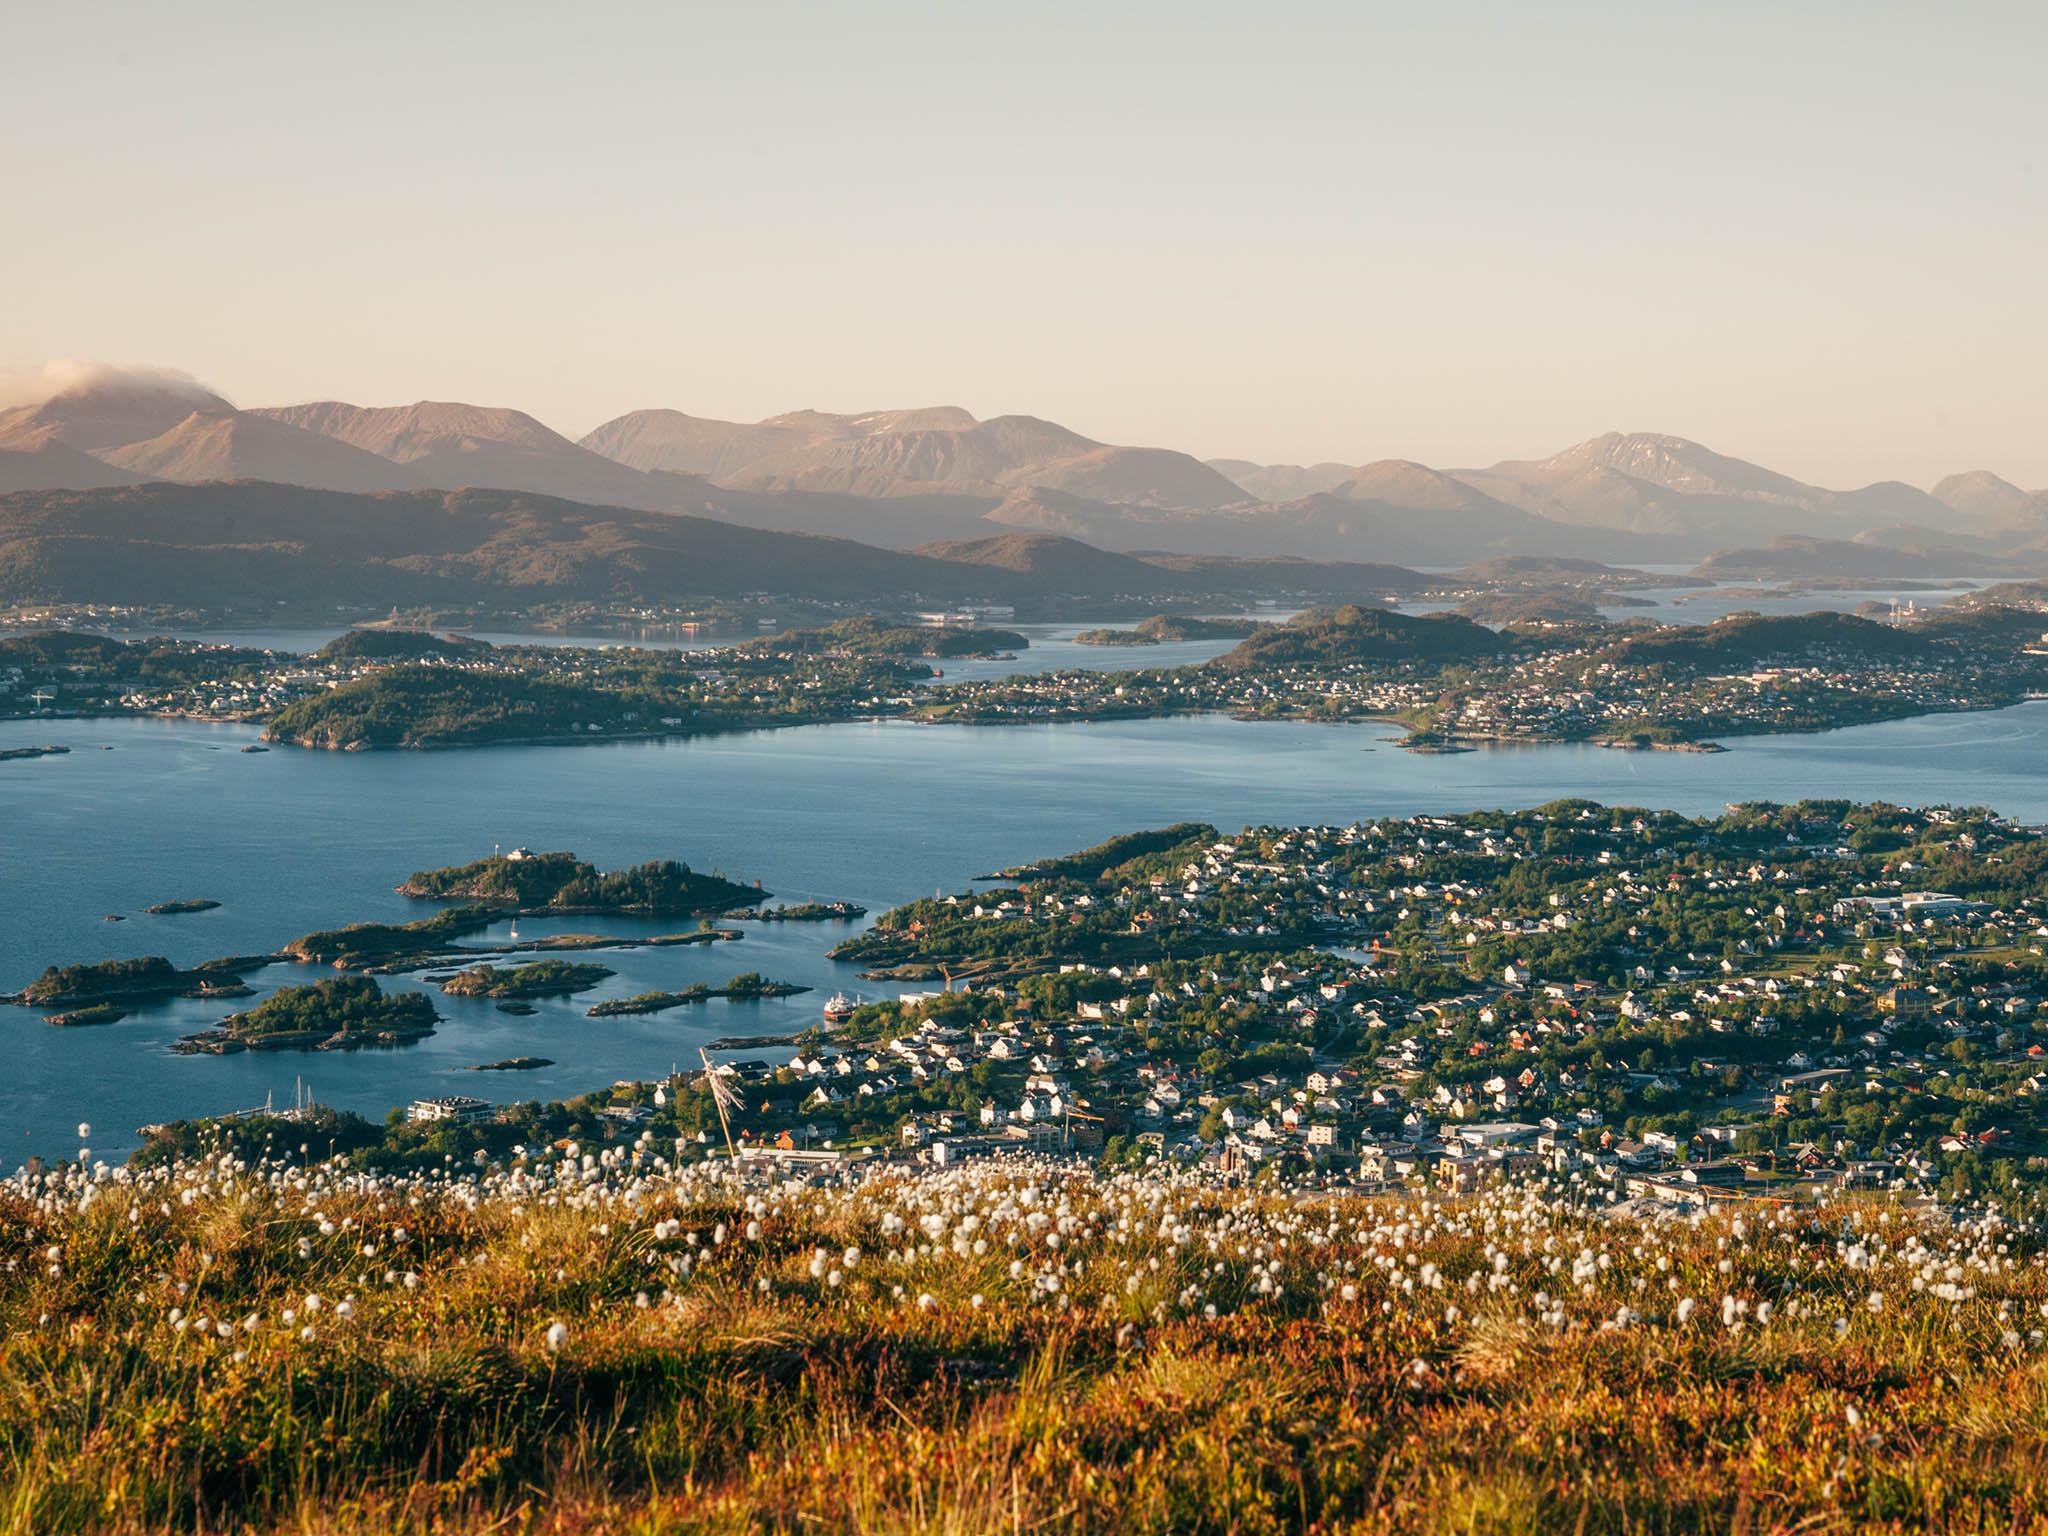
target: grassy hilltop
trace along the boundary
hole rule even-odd
[[[1572,1191],[1504,1190],[1452,1202],[1216,1189],[1184,1174],[1101,1174],[1009,1161],[826,1188],[740,1180],[646,1139],[589,1156],[573,1146],[503,1172],[377,1178],[343,1169],[196,1160],[148,1171],[16,1178],[0,1193],[0,1437],[7,1531],[1674,1531],[2038,1530],[2048,1519],[2048,1283],[2037,1238],[1993,1221],[1938,1225],[1871,1203],[1636,1225],[1574,1207]]]

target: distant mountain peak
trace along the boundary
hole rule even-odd
[[[479,406],[461,402],[422,400],[403,405],[370,408],[332,400],[261,409],[251,412],[333,438],[399,463],[420,457],[451,441],[489,442],[532,449],[571,448],[568,440],[525,412],[513,408]]]
[[[870,412],[842,419],[853,430],[863,435],[910,431],[966,431],[982,424],[970,413],[956,405]]]
[[[122,446],[159,435],[194,412],[233,413],[232,404],[189,377],[165,372],[84,366],[52,377],[56,387],[42,397],[0,413],[0,445],[29,448],[53,441],[88,451]]]
[[[1356,467],[1332,461],[1306,465],[1290,464],[1265,464],[1239,459],[1209,459],[1207,465],[1238,485],[1255,501],[1276,503],[1292,501],[1308,495],[1331,491],[1352,477]]]
[[[155,479],[188,482],[256,480],[328,490],[372,491],[404,489],[418,483],[399,466],[340,441],[259,414],[229,410],[195,410],[180,423],[152,439],[101,452],[105,462]]]
[[[1334,495],[1351,502],[1375,502],[1418,509],[1473,511],[1506,507],[1491,496],[1443,472],[1409,459],[1386,459],[1360,466],[1349,479],[1334,488]]]
[[[960,495],[1000,498],[1015,486],[1040,486],[1111,504],[1210,510],[1246,501],[1242,488],[1204,464],[1174,450],[1107,445],[1041,418],[1012,413],[980,421],[960,407],[938,406],[837,415],[811,410],[787,413],[749,425],[703,419],[668,411],[635,412],[604,424],[583,438],[583,446],[634,468],[705,475],[726,486],[880,497]]]
[[[452,488],[472,487],[529,491],[592,504],[671,510],[686,487],[649,475],[579,446],[522,410],[423,399],[407,405],[367,408],[340,401],[319,401],[249,413],[339,442],[409,470],[408,483]]]
[[[1932,497],[1956,513],[1985,528],[1995,529],[2039,526],[2048,522],[2048,493],[2028,492],[1988,470],[1979,469],[1947,477],[1932,487]]]
[[[1663,432],[1613,432],[1599,435],[1539,462],[1535,467],[1554,476],[1603,467],[1664,488],[1690,495],[1726,495],[1773,496],[1801,502],[1815,494],[1814,488],[1751,463],[1723,455],[1695,441]]]

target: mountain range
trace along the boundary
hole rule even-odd
[[[1020,530],[1075,538],[1108,550],[1443,565],[1502,555],[1678,562],[1788,536],[1920,550],[1949,546],[2037,570],[2048,547],[2048,492],[2027,491],[1983,469],[1951,476],[1926,491],[1896,482],[1832,491],[1662,433],[1606,433],[1546,458],[1447,470],[1395,458],[1360,464],[1271,465],[1099,442],[1056,423],[1018,414],[981,420],[954,406],[841,415],[805,410],[746,424],[657,409],[628,413],[573,441],[520,410],[443,401],[370,408],[334,401],[244,410],[189,380],[108,374],[0,413],[0,492],[256,480],[348,493],[473,489],[526,492],[596,506],[705,517],[764,530],[833,535],[898,549]]]
[[[645,472],[700,476],[730,486],[841,492],[874,498],[939,493],[1003,497],[1021,484],[1109,503],[1209,512],[1248,501],[1246,490],[1212,467],[1174,450],[1107,446],[1053,423],[1024,415],[979,420],[956,407],[846,415],[803,411],[748,425],[693,417],[667,409],[635,412],[604,424],[582,439],[581,447]]]

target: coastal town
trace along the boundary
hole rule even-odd
[[[960,1110],[922,1109],[902,1116],[896,1136],[940,1160],[1017,1145],[1171,1157],[1248,1170],[1273,1162],[1381,1183],[1424,1181],[1461,1188],[1523,1170],[1596,1178],[1627,1198],[1693,1205],[1725,1195],[1782,1196],[1815,1184],[1951,1192],[2020,1182],[2039,1169],[2039,1094],[2048,1084],[2048,966],[2038,877],[2048,842],[1983,815],[1827,805],[1741,809],[1709,824],[1569,803],[1511,817],[1465,816],[1188,839],[1081,878],[1088,860],[1006,890],[902,908],[843,949],[1005,977],[855,1015],[873,1046],[817,1049],[772,1074],[811,1085],[801,1110],[870,1125],[857,1106],[953,1079],[1010,1086]]]
[[[2048,690],[2048,656],[2041,653],[2042,614],[2025,609],[1927,619],[1909,629],[1837,613],[1768,618],[1742,614],[1705,626],[1534,625],[1494,631],[1449,615],[1418,619],[1354,609],[1302,616],[1201,667],[1111,673],[1066,671],[966,683],[920,695],[918,718],[980,723],[1019,723],[1220,711],[1246,718],[1389,719],[1406,725],[1418,750],[1450,750],[1490,742],[1590,741],[1623,747],[1708,746],[1720,737],[1827,728],[1873,720],[2003,706]],[[1305,631],[1312,643],[1295,643],[1289,631]]]
[[[1135,834],[888,912],[833,951],[901,996],[825,1003],[826,1021],[780,1052],[729,1041],[698,1069],[544,1106],[447,1095],[418,1100],[389,1127],[328,1122],[327,1133],[374,1164],[501,1154],[561,1141],[651,1138],[770,1172],[825,1177],[868,1163],[943,1166],[1021,1152],[1378,1188],[1470,1189],[1506,1180],[1559,1181],[1637,1211],[1814,1199],[1831,1190],[1868,1189],[1941,1202],[1993,1194],[2013,1210],[2042,1208],[2048,1051],[2048,836],[1982,811],[1814,803],[1740,806],[1708,821],[1569,800],[1531,810],[1223,832],[1195,823]],[[191,1152],[225,1128],[203,1121],[167,1129],[143,1156]]]

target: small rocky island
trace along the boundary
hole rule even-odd
[[[846,900],[823,901],[745,909],[724,914],[729,921],[776,922],[821,922],[857,919],[866,915],[868,909],[864,905]]]
[[[467,864],[417,872],[396,888],[401,895],[424,900],[459,900],[511,906],[523,915],[602,914],[667,917],[710,916],[757,904],[768,894],[757,885],[747,887],[715,873],[701,873],[676,860],[654,860],[624,870],[602,871],[570,852],[535,853],[517,849]]]
[[[769,981],[755,971],[733,976],[723,987],[714,988],[700,982],[676,992],[652,991],[628,997],[597,1002],[587,1010],[587,1017],[598,1018],[651,1014],[718,998],[749,1000],[790,997],[812,990],[805,986]]]
[[[895,623],[866,615],[842,619],[822,627],[793,629],[747,641],[738,648],[742,656],[769,658],[819,657],[828,658],[879,658],[984,659],[1013,654],[1029,648],[1029,637],[1015,631],[991,628],[969,628]]]
[[[176,967],[164,956],[150,956],[48,968],[17,995],[3,1000],[32,1007],[80,1008],[109,1003],[143,1003],[181,996],[207,997],[247,995],[241,981],[242,974],[269,962],[269,957],[227,957],[187,970]]]
[[[1111,626],[1086,629],[1073,636],[1076,644],[1101,647],[1136,647],[1155,646],[1161,643],[1157,637],[1135,629],[1118,629]]]
[[[145,912],[149,915],[187,915],[217,909],[222,904],[216,900],[202,898],[165,901],[146,907]]]
[[[464,970],[440,982],[445,995],[505,999],[566,995],[592,987],[615,973],[598,964],[543,960],[505,968],[482,963]]]
[[[1208,619],[1179,615],[1156,614],[1143,620],[1132,629],[1100,628],[1083,631],[1074,637],[1076,643],[1097,646],[1151,646],[1163,643],[1202,640],[1243,639],[1272,625],[1255,619]]]
[[[230,1054],[245,1050],[332,1050],[407,1043],[433,1033],[438,1016],[429,998],[415,992],[387,994],[369,977],[343,976],[281,990],[251,1010],[228,1016],[218,1028],[182,1038],[173,1049],[186,1054]]]
[[[44,1022],[57,1027],[76,1027],[111,1024],[119,1021],[127,1016],[127,1010],[114,1003],[99,1003],[49,1015]]]

